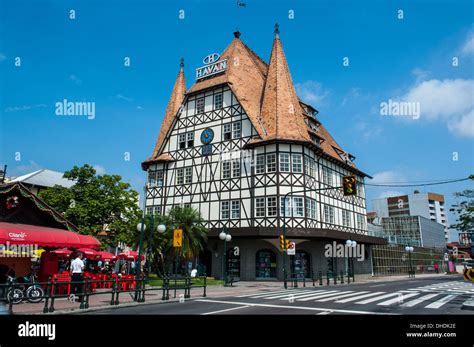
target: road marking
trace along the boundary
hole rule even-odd
[[[346,294],[335,296],[318,300],[315,301],[321,302],[325,302],[342,298],[356,295],[365,293],[369,293],[366,291],[361,291],[363,292],[358,292]]]
[[[355,301],[364,298],[376,295],[385,294],[385,292],[375,292],[367,294],[366,294],[354,297],[349,297],[351,298],[335,301],[337,303],[346,303],[351,301]]]
[[[436,294],[429,294],[416,299],[412,300],[401,305],[401,306],[406,307],[412,307],[422,302],[430,299],[439,295],[439,293],[434,293]]]
[[[294,300],[299,294],[296,294],[295,292],[292,292],[288,293],[276,295],[273,295],[268,297],[264,297],[264,299],[268,300],[273,299],[283,298],[287,298],[291,296],[292,296]],[[309,294],[313,294],[317,292],[322,292],[320,291],[309,290],[305,290],[303,291],[299,291],[303,294],[304,293]]]
[[[316,314],[318,315],[327,315],[332,313],[332,311],[324,311],[322,312]]]
[[[303,299],[298,299],[298,301],[308,301],[322,298],[335,295],[346,293],[348,293],[348,291],[342,291],[344,292],[336,291],[330,291],[332,292],[327,292],[323,294],[319,294],[308,297],[302,298]],[[350,292],[352,292],[351,290]]]
[[[388,284],[380,284],[378,285],[370,286],[370,288],[381,287],[381,286],[385,286]]]
[[[244,305],[252,307],[260,307],[277,308],[292,309],[296,310],[323,311],[328,311],[328,308],[321,308],[301,306],[275,305],[277,304],[263,304],[251,303],[237,302],[217,300],[203,299],[198,299],[194,301],[200,302],[217,303],[229,304]],[[394,313],[377,312],[363,311],[353,310],[335,309],[331,309],[331,312],[347,313],[358,314],[381,315],[399,315]]]
[[[397,292],[398,293],[391,293],[384,295],[373,298],[368,299],[361,301],[355,303],[357,304],[365,304],[380,300],[397,295],[401,294]]]
[[[237,297],[254,297],[256,298],[262,296],[271,295],[275,295],[279,293],[287,293],[296,292],[300,290],[295,289],[293,290],[285,290],[273,291],[261,292],[257,292],[252,294],[248,294],[236,296]]]
[[[202,315],[210,315],[225,312],[235,310],[241,309],[249,307],[250,306],[240,306],[238,307],[237,307],[226,309],[210,312],[200,314]]]
[[[434,302],[429,304],[430,305],[425,306],[425,308],[429,308],[436,309],[442,306],[453,299],[459,295],[453,294],[449,295],[448,295]]]
[[[404,300],[414,296],[419,295],[419,293],[413,293],[411,294],[405,294],[407,295],[401,294],[399,297],[388,300],[377,304],[378,305],[384,306],[388,306],[395,303],[400,303],[404,301]]]

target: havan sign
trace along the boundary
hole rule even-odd
[[[203,60],[204,66],[196,69],[196,79],[200,79],[217,74],[226,70],[227,66],[227,59],[219,60],[219,54],[215,53],[206,56]]]

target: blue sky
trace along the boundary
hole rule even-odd
[[[238,12],[234,1],[127,1],[3,0],[0,5],[0,109],[1,119],[0,162],[8,164],[10,175],[20,175],[42,167],[60,171],[86,163],[97,166],[100,172],[120,174],[139,191],[146,180],[139,163],[151,154],[181,58],[185,57],[185,70],[188,88],[194,81],[194,69],[202,65],[202,58],[210,53],[223,51],[233,38],[232,33],[237,25],[242,33],[241,39],[265,60],[269,59],[275,21],[280,23],[280,35],[294,81],[300,96],[320,111],[320,118],[342,147],[356,156],[356,164],[364,171],[372,175],[377,183],[423,181],[466,177],[474,171],[474,120],[473,93],[474,49],[473,2],[466,1],[278,1],[246,0],[247,6]],[[55,103],[63,100],[96,102],[96,118],[55,116]],[[420,118],[380,115],[380,103],[390,99],[413,101],[421,103]],[[449,204],[453,203],[452,193],[470,187],[467,182],[429,188],[446,196]],[[368,200],[385,194],[410,193],[413,188],[367,188]],[[124,67],[124,57],[130,57],[131,67]],[[21,57],[21,67],[15,67],[15,57]],[[75,10],[76,19],[69,19],[69,10]],[[343,66],[343,57],[349,57],[349,66]],[[124,160],[124,152],[130,153],[131,161]],[[453,56],[458,58],[458,66],[453,66]],[[453,152],[458,152],[458,161],[453,161]],[[184,19],[179,18],[179,10],[184,10]],[[399,10],[403,10],[403,19],[399,19]],[[22,160],[14,160],[19,151]]]

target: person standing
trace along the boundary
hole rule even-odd
[[[72,294],[80,298],[82,293],[82,289],[83,273],[85,265],[82,259],[83,259],[83,255],[82,253],[78,253],[76,257],[71,263],[70,270],[71,274],[72,286]]]
[[[438,274],[439,272],[439,267],[438,263],[435,263],[434,266],[435,273]]]

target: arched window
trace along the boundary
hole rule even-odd
[[[310,256],[306,251],[302,250],[297,250],[295,255],[290,258],[292,258],[291,263],[292,268],[291,269],[294,276],[299,277],[311,278],[311,260]]]
[[[238,280],[240,277],[240,252],[239,247],[235,246],[227,250],[227,272],[228,276],[233,276],[234,280]]]
[[[275,252],[269,249],[261,249],[256,254],[256,278],[276,278],[276,271],[277,267],[276,260],[276,256]]]

